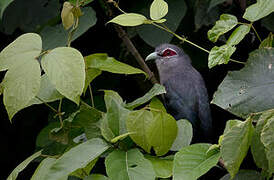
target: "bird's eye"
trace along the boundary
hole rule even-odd
[[[168,49],[164,50],[164,52],[162,54],[163,57],[172,56],[177,55],[177,54],[174,50]]]

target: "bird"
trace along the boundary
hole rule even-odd
[[[164,103],[168,113],[172,115],[176,120],[185,119],[191,122],[193,129],[193,134],[195,141],[212,141],[212,120],[210,108],[208,100],[208,95],[204,80],[199,72],[192,66],[190,58],[182,49],[175,45],[164,43],[166,44],[161,44],[155,48],[155,51],[147,56],[145,60],[155,60],[157,69],[159,74],[160,84],[164,86],[167,92],[164,95]]]

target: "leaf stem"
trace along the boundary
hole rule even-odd
[[[251,26],[251,27],[255,33],[260,42],[262,42],[262,41],[258,33],[252,23]]]
[[[62,100],[61,98],[59,103],[58,110],[58,114],[56,115],[58,115],[61,127],[62,128],[63,127],[63,123],[61,110],[62,104]]]
[[[94,101],[93,95],[90,83],[88,87],[89,88],[90,96],[92,107],[95,107],[94,102]]]
[[[50,109],[56,113],[58,113],[58,110],[57,110],[50,105],[46,102],[37,96],[34,97],[36,98],[40,101],[44,103],[42,104],[44,104],[50,108]]]

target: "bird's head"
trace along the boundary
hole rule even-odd
[[[188,57],[184,52],[182,49],[177,46],[170,44],[161,44],[155,48],[155,51],[147,56],[145,60],[147,61],[150,60],[156,60],[156,62],[157,66],[164,65],[175,65],[181,62],[182,63],[184,62],[182,61],[189,62],[190,62]]]

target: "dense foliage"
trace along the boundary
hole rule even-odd
[[[32,22],[28,26],[28,18],[11,15],[22,7],[31,5],[21,0],[5,0],[0,3],[1,32],[12,34],[17,27],[23,32],[0,52],[0,71],[3,71],[4,77],[0,85],[4,105],[11,123],[18,112],[31,106],[43,104],[50,109],[48,125],[42,129],[36,139],[36,152],[18,165],[6,179],[13,180],[33,161],[40,162],[32,176],[31,180],[95,179],[114,179],[149,180],[171,178],[175,180],[194,180],[206,174],[213,168],[217,166],[228,173],[220,179],[273,179],[274,164],[274,75],[273,25],[274,0],[242,1],[249,4],[247,8],[243,4],[224,0],[167,0],[153,0],[150,5],[143,2],[135,2],[135,8],[122,7],[118,2],[111,0],[100,0],[100,5],[109,18],[105,26],[114,26],[122,39],[130,36],[133,40],[137,35],[152,48],[163,42],[178,41],[196,50],[208,53],[208,68],[219,68],[221,64],[235,63],[241,70],[228,72],[212,98],[212,103],[233,114],[239,118],[227,121],[222,135],[216,138],[215,144],[203,143],[191,143],[193,134],[191,125],[187,120],[183,119],[177,121],[168,113],[160,99],[162,94],[166,92],[164,87],[152,80],[151,72],[147,66],[142,65],[139,54],[129,38],[125,42],[127,48],[141,64],[141,69],[120,61],[106,53],[98,52],[84,56],[71,43],[102,19],[96,19],[96,13],[92,8],[94,0],[71,0],[60,3],[56,1],[35,1],[39,7],[33,11],[41,11],[41,16],[34,17],[35,12],[30,15]],[[127,102],[107,83],[102,100],[95,100],[93,81],[100,76],[104,76],[105,72],[117,74],[138,76],[139,85],[150,79],[154,84],[143,96]],[[190,19],[194,22],[195,32],[204,31],[203,27],[210,27],[206,30],[210,51],[180,34],[181,20],[190,12],[194,14]],[[249,58],[245,61],[236,60],[230,56],[238,53],[237,48],[250,34],[260,42],[259,46],[250,50]],[[252,169],[241,168],[241,164],[248,155],[249,150],[257,167]],[[263,41],[253,24],[260,21],[268,35]],[[232,14],[234,5],[242,5],[243,15]],[[118,13],[112,18],[113,12]],[[120,26],[128,27],[123,30]],[[103,108],[98,105],[103,103]]]

